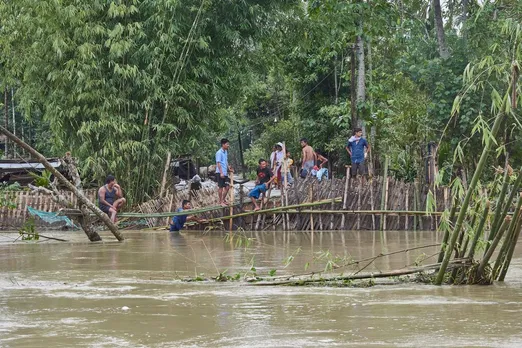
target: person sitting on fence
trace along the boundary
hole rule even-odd
[[[187,221],[195,221],[200,223],[204,221],[204,219],[200,219],[195,216],[191,215],[174,215],[170,223],[170,228],[168,229],[172,232],[179,232],[184,226]],[[182,206],[175,211],[178,213],[185,211],[191,210],[192,208],[191,202],[188,200],[182,200]]]
[[[105,182],[105,185],[98,190],[99,208],[108,215],[113,223],[117,223],[117,219],[116,215],[119,209],[126,203],[126,199],[123,196],[122,190],[119,184],[117,184],[115,177],[112,175],[108,175]]]
[[[257,169],[257,175],[256,186],[250,191],[248,195],[251,199],[254,205],[254,211],[261,210],[256,200],[263,196],[264,198],[265,193],[269,186],[275,178],[275,177],[271,170],[267,166],[267,162],[263,159],[259,159],[259,166]]]

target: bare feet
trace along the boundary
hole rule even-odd
[[[227,207],[228,205],[228,203],[226,202],[221,202],[220,205],[224,207]]]
[[[255,207],[253,211],[259,211],[260,209],[260,207]]]

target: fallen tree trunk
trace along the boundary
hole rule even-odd
[[[90,210],[102,221],[103,221],[108,228],[119,241],[123,241],[124,239],[117,227],[110,219],[107,214],[103,212],[86,197],[56,169],[48,162],[44,156],[27,144],[3,127],[0,125],[0,133],[2,133],[8,138],[25,150],[29,152],[33,156],[49,170],[60,182],[63,185],[75,194],[78,198],[79,202],[83,204]]]

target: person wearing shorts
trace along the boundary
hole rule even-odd
[[[259,166],[257,169],[257,175],[256,186],[250,191],[248,195],[251,199],[254,205],[254,210],[256,211],[260,209],[259,205],[258,205],[257,201],[266,191],[275,178],[273,173],[268,166],[266,160],[260,158],[259,162]]]
[[[370,150],[370,146],[368,142],[362,136],[362,128],[355,128],[353,135],[348,141],[346,145],[346,149],[351,158],[351,175],[353,179],[360,175],[364,178],[368,174],[365,160]]]
[[[229,184],[228,171],[232,172],[232,168],[228,164],[228,149],[230,145],[229,140],[225,138],[222,138],[220,144],[221,142],[221,147],[216,153],[216,172],[218,187],[218,192],[219,204],[223,206],[227,206],[229,204],[226,200],[229,188]]]
[[[108,175],[105,181],[105,185],[99,188],[98,193],[99,208],[108,215],[113,223],[117,223],[117,219],[116,215],[119,209],[126,203],[126,200],[123,196],[122,190],[119,184],[117,184],[115,177],[112,175]]]

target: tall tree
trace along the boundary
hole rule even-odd
[[[434,12],[435,22],[437,37],[439,54],[442,59],[447,59],[450,55],[446,42],[442,12],[441,7],[440,0],[432,0],[433,12]]]

